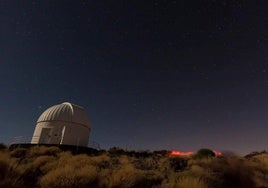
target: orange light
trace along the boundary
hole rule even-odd
[[[221,152],[214,150],[212,151],[214,152],[216,156],[221,156],[223,154]]]
[[[170,156],[182,156],[186,157],[190,156],[194,154],[194,152],[186,152],[176,151],[174,150],[170,152]]]
[[[195,152],[184,152],[173,150],[168,154],[171,156],[180,156],[187,157],[191,156],[195,154]],[[212,151],[214,152],[216,156],[220,156],[223,154],[221,152],[214,150]]]

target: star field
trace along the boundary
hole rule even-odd
[[[266,1],[233,1],[179,1],[173,0],[125,1],[113,1],[23,1],[2,1],[0,37],[0,82],[1,88],[0,97],[1,101],[0,112],[0,142],[9,143],[16,136],[31,137],[38,117],[44,110],[52,105],[68,101],[85,107],[91,118],[92,128],[90,139],[98,142],[104,148],[115,146],[131,149],[159,149],[198,150],[201,146],[223,151],[229,150],[242,154],[258,150],[267,150],[268,94],[268,5]]]

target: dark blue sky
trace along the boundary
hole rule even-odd
[[[170,1],[166,0],[142,1],[7,1],[0,1],[1,10],[0,15],[0,101],[0,142],[8,143],[16,136],[31,137],[38,117],[45,109],[55,104],[67,101],[84,106],[91,118],[92,128],[90,139],[99,142],[102,148],[117,146],[130,149],[162,149],[195,150],[204,147],[220,150],[230,150],[242,154],[258,150],[268,150],[268,40],[268,5],[267,1],[214,1]]]

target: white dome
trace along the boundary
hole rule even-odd
[[[84,108],[80,106],[68,102],[64,102],[64,103],[56,105],[53,106],[44,111],[39,118],[37,122],[37,123],[41,122],[60,121],[69,122],[82,125],[89,128],[90,126],[90,122],[87,114]]]

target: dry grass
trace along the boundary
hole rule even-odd
[[[147,188],[151,187],[155,188],[159,187],[170,188],[176,187],[181,188],[253,188],[268,187],[268,154],[263,153],[246,158],[234,156],[229,156],[195,159],[173,158],[166,156],[152,155],[145,157],[124,154],[116,155],[105,152],[101,155],[97,156],[89,156],[84,154],[74,155],[69,152],[60,151],[57,147],[34,147],[30,149],[17,148],[13,152],[4,148],[0,152],[0,188],[5,187],[9,188],[30,187],[39,187],[43,188],[52,187],[90,187],[103,188],[140,187]]]
[[[55,187],[60,188],[68,188],[79,187],[83,188],[90,187],[97,187],[98,185],[98,174],[96,168],[92,166],[86,166],[79,168],[74,168],[74,166],[70,166],[66,165],[65,167],[59,168],[52,170],[45,175],[41,178],[39,183],[41,188]]]
[[[255,170],[246,159],[239,157],[231,156],[233,157],[226,157],[206,159],[191,161],[190,169],[184,173],[188,175],[188,176],[197,177],[202,179],[206,181],[210,187],[227,188],[235,188],[239,187],[244,188],[256,188],[256,183]]]
[[[178,181],[175,185],[175,187],[184,188],[208,188],[207,183],[206,185],[205,181],[200,178],[190,177],[183,177],[178,180]]]
[[[133,165],[129,164],[125,164],[122,168],[116,170],[110,171],[110,177],[107,177],[105,187],[119,188],[122,187],[128,188],[137,187],[144,187],[142,188],[152,187],[158,185],[160,185],[163,179],[163,177],[159,174],[155,172],[151,171],[145,171],[138,169],[136,169]]]
[[[254,170],[255,182],[258,188],[259,187],[268,187],[268,154],[261,154],[259,155],[254,156],[250,159],[249,159],[248,163]]]
[[[109,182],[108,187],[124,187],[128,188],[133,187],[144,179],[144,175],[141,170],[136,169],[131,165],[125,165],[125,166],[118,170],[113,171],[113,173],[111,177],[109,178]]]
[[[10,188],[23,187],[24,187],[23,180],[21,180],[21,177],[17,169],[19,165],[19,160],[16,158],[11,158],[10,153],[4,152],[6,153],[0,152],[0,187]]]

